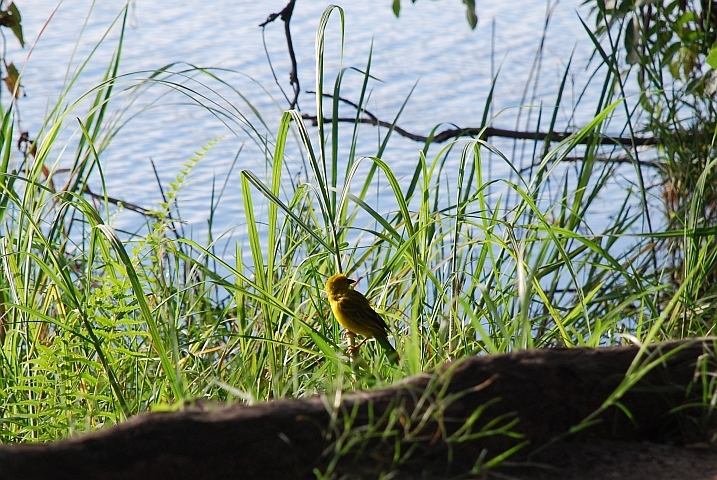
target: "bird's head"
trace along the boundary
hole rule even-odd
[[[326,292],[330,295],[343,292],[348,290],[350,285],[354,284],[356,280],[349,279],[346,275],[342,274],[336,274],[330,277],[326,283]]]

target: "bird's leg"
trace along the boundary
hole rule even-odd
[[[349,346],[347,349],[347,354],[348,354],[351,361],[355,361],[356,357],[357,357],[356,352],[358,348],[355,344],[355,334],[352,332],[347,330],[345,334],[348,338],[349,342]]]
[[[349,346],[346,352],[353,358],[355,358],[356,354],[360,348],[364,344],[371,338],[367,337],[358,344],[356,345],[354,344],[355,340],[355,334],[349,332]]]
[[[370,337],[367,337],[363,340],[357,345],[355,347],[357,350],[369,340],[370,340]]]

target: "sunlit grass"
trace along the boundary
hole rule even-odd
[[[438,150],[429,144],[416,156],[413,177],[401,180],[381,157],[392,132],[387,132],[375,156],[357,157],[358,125],[347,131],[336,122],[308,130],[297,111],[285,112],[271,141],[259,134],[267,128],[256,111],[249,116],[207,98],[199,89],[223,81],[214,73],[192,67],[175,74],[166,67],[140,80],[117,76],[122,39],[116,54],[91,97],[93,102],[80,120],[71,187],[56,192],[41,171],[57,148],[57,133],[74,116],[81,103],[62,98],[38,141],[37,158],[28,157],[23,171],[12,170],[14,111],[3,110],[0,189],[2,296],[0,343],[0,442],[52,440],[118,422],[134,414],[189,399],[204,398],[251,403],[281,397],[297,397],[380,386],[465,356],[553,346],[594,346],[685,337],[711,332],[711,326],[684,305],[689,293],[709,279],[699,269],[715,256],[708,244],[698,242],[685,252],[685,281],[676,289],[665,277],[667,265],[654,261],[653,252],[661,236],[682,236],[686,242],[712,232],[696,230],[694,221],[682,231],[651,234],[640,231],[647,209],[640,193],[612,199],[616,213],[600,228],[590,225],[592,210],[615,174],[615,166],[597,161],[602,137],[622,100],[606,94],[597,103],[594,119],[563,142],[534,145],[539,155],[532,170],[521,173],[512,166],[521,164],[482,139],[462,139]],[[265,150],[269,175],[245,170],[226,181],[241,190],[246,234],[232,255],[217,254],[213,245],[177,235],[172,214],[178,191],[213,142],[202,147],[175,179],[141,237],[122,238],[111,226],[113,208],[106,200],[97,206],[84,199],[85,186],[95,174],[101,179],[101,155],[122,123],[107,113],[123,80],[123,93],[146,94],[149,84],[180,92],[223,120],[228,130]],[[360,280],[357,286],[387,320],[402,363],[395,369],[371,341],[365,344],[355,363],[346,355],[346,343],[322,293],[325,280],[339,269]],[[286,151],[299,148],[307,166],[305,181],[296,184],[285,179]],[[510,179],[485,179],[487,161],[502,162],[515,173]],[[316,90],[318,117],[323,118],[324,73],[320,54]],[[317,35],[317,52],[323,52],[325,29],[332,11],[326,10]],[[370,81],[370,58],[362,75],[361,107]],[[339,154],[339,136],[350,135],[349,156]],[[565,168],[567,158],[577,155],[584,159],[577,167]],[[331,115],[338,119],[338,101],[331,102]],[[178,82],[199,75],[204,83]],[[605,86],[614,80],[608,70]]]

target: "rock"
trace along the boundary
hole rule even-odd
[[[485,464],[510,451],[510,462],[498,470],[515,478],[533,479],[574,478],[717,478],[717,455],[710,449],[687,449],[678,445],[705,440],[714,423],[704,410],[691,405],[701,401],[702,383],[695,366],[704,365],[714,372],[714,343],[705,339],[651,345],[637,362],[638,347],[545,349],[463,359],[380,390],[347,394],[339,397],[271,401],[254,406],[204,406],[177,412],[139,415],[122,424],[77,437],[46,444],[0,446],[0,478],[15,479],[129,479],[316,478],[315,470],[330,476],[353,478],[376,478],[381,471],[394,471],[398,478],[441,478],[470,471],[486,473]],[[624,382],[631,365],[651,366],[639,376],[640,381],[619,397],[620,408],[604,403]],[[686,477],[690,464],[707,476]],[[576,428],[586,419],[592,419],[586,428]]]

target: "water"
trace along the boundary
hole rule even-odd
[[[335,13],[329,27],[326,62],[328,90],[340,66],[364,68],[373,41],[372,74],[383,82],[373,82],[368,109],[381,118],[391,122],[416,82],[417,86],[398,124],[412,132],[425,135],[436,125],[479,126],[491,82],[491,71],[501,68],[494,96],[493,113],[502,112],[493,125],[514,129],[527,82],[530,86],[528,102],[553,106],[559,84],[572,54],[573,68],[556,129],[563,130],[584,124],[594,115],[594,100],[572,111],[587,73],[584,69],[593,47],[577,16],[591,22],[581,0],[564,1],[554,4],[534,93],[530,70],[542,35],[548,5],[543,1],[520,1],[506,8],[504,2],[480,2],[480,24],[474,32],[467,25],[463,3],[456,0],[405,2],[399,20],[393,16],[389,0],[353,0],[341,2],[347,16],[343,65],[339,53],[339,16]],[[190,175],[178,199],[187,231],[200,240],[205,237],[212,198],[228,177],[228,187],[217,210],[215,235],[246,222],[241,212],[240,169],[252,169],[262,178],[266,169],[265,155],[250,137],[236,128],[232,131],[211,114],[175,93],[160,99],[157,106],[128,122],[101,157],[109,195],[150,209],[162,199],[150,162],[155,163],[162,186],[166,189],[187,160],[209,140],[221,139]],[[268,126],[262,133],[272,138],[286,103],[269,70],[258,24],[283,8],[285,1],[213,1],[210,6],[202,3],[136,0],[131,4],[129,26],[125,35],[121,73],[152,70],[175,62],[233,70],[246,75],[222,74],[224,78],[250,99]],[[117,2],[101,1],[95,4],[80,42],[76,43],[92,2],[77,0],[62,3],[46,26],[55,5],[39,0],[28,0],[20,5],[27,44],[32,45],[45,27],[25,67],[23,83],[27,97],[21,100],[22,127],[34,137],[48,108],[58,97],[68,65],[77,66],[101,37],[120,10]],[[319,19],[326,3],[298,1],[291,25],[302,89],[300,105],[305,113],[313,113],[315,98],[304,90],[314,89],[314,40]],[[383,158],[402,179],[411,174],[422,144],[394,136]],[[115,28],[68,98],[72,100],[101,81],[118,36]],[[280,20],[266,27],[266,41],[279,81],[288,93],[289,62]],[[379,136],[375,127],[363,126],[359,154],[375,154]],[[113,221],[118,228],[131,230],[144,223],[140,215],[122,210]],[[361,75],[349,72],[341,94],[356,101]],[[20,65],[30,49],[20,50],[9,35],[7,58]],[[168,90],[156,86],[128,111],[135,112]],[[238,95],[212,82],[233,106],[248,112]],[[489,173],[495,178],[510,176],[507,166],[497,161]],[[69,122],[62,138],[66,141],[78,135],[77,123]],[[58,168],[70,165],[72,156],[55,150]],[[523,127],[529,115],[533,129],[538,111],[522,109]],[[298,175],[301,163],[295,150],[289,164]],[[496,139],[495,144],[510,154],[512,143]],[[600,84],[589,88],[587,98],[598,98]],[[515,162],[530,162],[529,152]],[[231,173],[230,169],[239,149],[243,148]],[[70,58],[76,45],[78,50],[74,62]],[[354,115],[349,108],[341,113]]]

